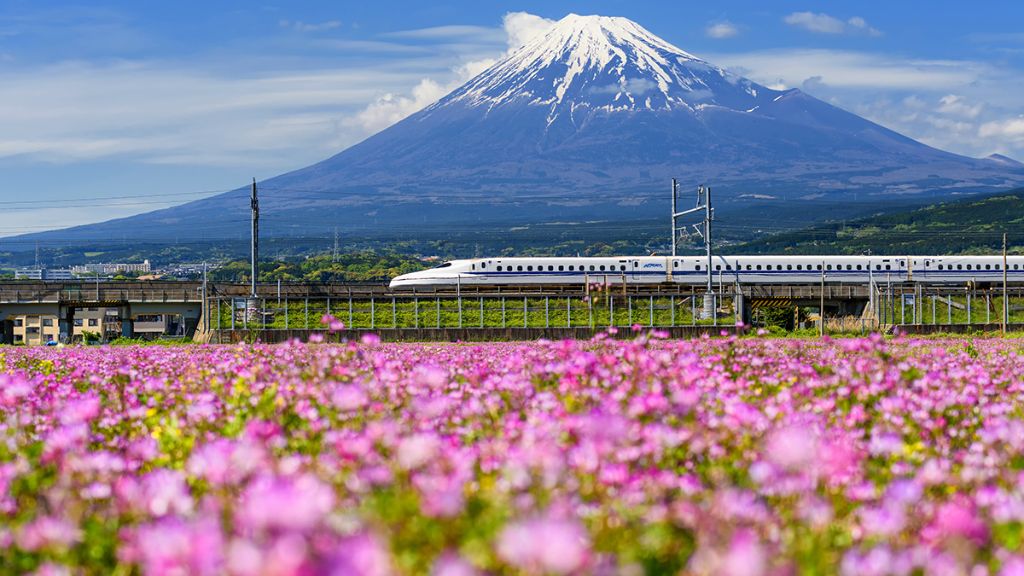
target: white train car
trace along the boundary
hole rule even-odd
[[[407,289],[455,286],[552,285],[593,283],[610,284],[653,284],[668,283],[701,285],[707,282],[707,258],[698,256],[670,257],[655,256],[639,257],[539,257],[485,258],[448,261],[432,269],[397,276],[389,283],[392,289]],[[743,256],[716,255],[712,257],[711,271],[714,282],[723,284],[806,284],[824,281],[831,283],[876,283],[917,281],[934,284],[947,284],[973,282],[981,284],[1001,282],[1003,277],[1003,258],[998,256]],[[1007,258],[1007,280],[1014,283],[1024,282],[1024,255]]]

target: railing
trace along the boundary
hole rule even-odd
[[[272,331],[276,330],[323,331],[328,328],[321,321],[326,314],[340,321],[350,330],[369,330],[414,328],[535,328],[630,327],[636,325],[647,327],[700,326],[734,326],[737,321],[735,299],[732,293],[712,295],[714,314],[704,314],[704,294],[696,291],[685,293],[638,295],[601,291],[568,296],[501,294],[442,295],[417,293],[362,297],[326,298],[211,298],[208,303],[209,312],[204,328],[214,333],[221,331]]]
[[[939,287],[920,285],[900,285],[896,286],[879,286],[871,302],[872,314],[882,325],[970,325],[1015,324],[1024,323],[1024,287],[1008,287],[1004,295],[1002,286],[984,288],[964,287]]]

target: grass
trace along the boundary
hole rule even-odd
[[[940,299],[925,295],[918,307],[921,324],[970,324],[999,323],[1003,304],[1003,298],[994,296],[986,300],[983,294],[971,297],[970,317],[967,312],[967,296],[955,296],[951,298],[952,306],[947,306],[945,296]],[[899,298],[897,296],[889,306],[889,323],[914,323],[914,307],[908,302],[901,313]],[[1009,323],[1024,323],[1024,298],[1009,297],[1010,310]]]
[[[714,321],[694,319],[689,297],[645,297],[625,298],[621,296],[611,297],[602,295],[589,302],[579,298],[465,298],[459,299],[430,297],[375,300],[351,300],[331,300],[292,300],[277,302],[269,299],[261,313],[254,310],[247,314],[242,308],[235,311],[235,328],[240,329],[250,328],[313,330],[322,330],[321,318],[328,313],[345,323],[348,329],[423,328],[582,327],[633,326],[711,325]],[[214,315],[211,329],[232,327],[232,313],[230,302],[224,301]],[[718,325],[735,325],[731,301],[725,300],[719,308]]]

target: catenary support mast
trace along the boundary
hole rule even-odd
[[[252,219],[251,230],[251,295],[253,298],[257,297],[258,265],[259,253],[259,209],[256,179],[253,179],[251,190],[251,215]]]

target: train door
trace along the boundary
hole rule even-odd
[[[629,264],[630,272],[630,279],[633,281],[638,281],[642,280],[642,270],[640,262],[637,260],[631,260]]]

